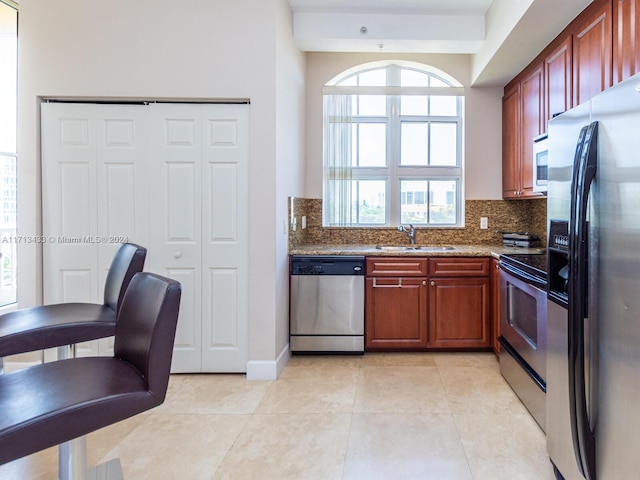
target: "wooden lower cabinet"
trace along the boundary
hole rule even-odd
[[[367,271],[365,297],[365,349],[372,350],[478,349],[491,347],[491,295],[490,258],[415,258],[373,257],[367,259]]]
[[[427,344],[427,296],[426,277],[408,278],[396,277],[366,278],[365,333],[365,347],[371,349],[398,349],[425,348]]]
[[[463,278],[432,278],[429,282],[429,332],[428,347],[433,348],[477,348],[490,346],[490,278]]]

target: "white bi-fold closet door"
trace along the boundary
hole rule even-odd
[[[43,278],[45,303],[76,301],[101,302],[107,269],[120,241],[124,239],[148,247],[146,269],[174,278],[183,284],[183,292],[172,366],[173,372],[245,372],[248,355],[248,163],[249,106],[237,104],[186,104],[156,103],[141,105],[47,103],[42,105]],[[79,354],[109,353],[111,342],[104,340],[83,345]]]

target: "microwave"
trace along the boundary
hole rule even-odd
[[[546,133],[545,134],[538,136],[533,139],[533,160],[532,164],[533,172],[533,192],[547,192],[548,176],[548,137]]]

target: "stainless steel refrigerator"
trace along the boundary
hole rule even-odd
[[[640,264],[640,74],[596,96],[590,101],[550,120],[549,131],[548,239],[549,276],[547,342],[547,449],[557,475],[566,479],[611,480],[640,478]]]

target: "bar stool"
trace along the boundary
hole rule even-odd
[[[133,276],[116,318],[114,357],[85,357],[54,361],[34,366],[0,376],[0,465],[41,450],[82,436],[150,409],[163,403],[167,391],[181,292],[181,283],[147,272]],[[77,459],[71,463],[72,469],[69,477],[78,480],[101,478],[123,478],[117,459],[87,470],[85,451],[82,462]]]

